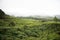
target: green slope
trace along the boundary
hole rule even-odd
[[[30,19],[26,18],[22,18],[10,16],[5,15],[8,16],[2,19],[0,19],[0,40],[60,40],[60,22],[51,21],[47,21],[43,22],[40,20],[31,19],[30,17]]]

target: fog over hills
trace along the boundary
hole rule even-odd
[[[49,16],[60,15],[60,1],[58,0],[0,0],[0,8],[4,10],[7,14],[11,15],[20,16],[29,16],[34,15],[32,16],[36,15],[45,16]]]

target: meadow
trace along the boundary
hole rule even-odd
[[[0,40],[60,40],[60,20],[59,22],[60,19],[56,18],[58,17],[55,17],[48,19],[45,18],[45,20],[40,18],[26,17],[19,17],[11,16],[6,14],[2,11],[0,9]]]

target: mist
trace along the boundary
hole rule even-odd
[[[0,9],[4,10],[7,14],[17,16],[29,16],[34,15],[47,16],[51,16],[60,15],[60,1],[58,0],[0,0]]]

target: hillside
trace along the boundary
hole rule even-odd
[[[13,17],[13,16],[10,16],[4,13],[5,16],[4,15],[2,19],[0,19],[0,40],[60,40],[60,22],[58,21],[57,22],[52,19],[49,19],[49,20],[44,20],[44,21],[42,21],[43,19],[41,20],[40,18],[38,18],[39,20],[36,20],[35,18],[29,18],[29,17]],[[1,11],[0,12],[1,13]],[[2,12],[3,12],[3,11]],[[1,15],[1,14],[0,14]],[[1,16],[2,17],[2,16]]]

